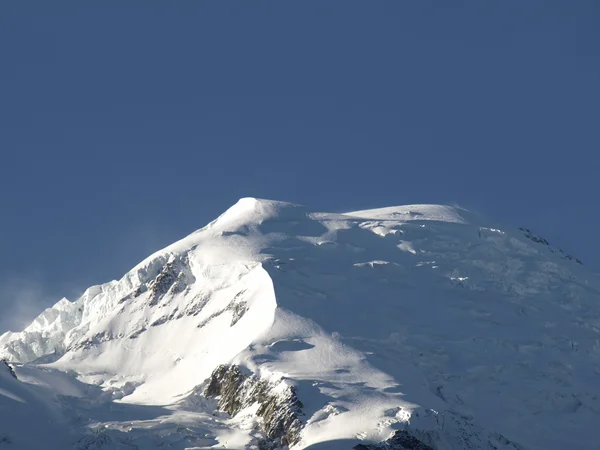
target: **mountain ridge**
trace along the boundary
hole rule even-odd
[[[437,450],[465,448],[490,449],[587,448],[600,410],[597,405],[600,392],[591,380],[600,375],[598,346],[600,290],[585,268],[551,248],[528,230],[503,230],[466,210],[440,205],[411,205],[335,214],[319,212],[290,203],[244,197],[211,223],[143,260],[119,280],[91,287],[74,303],[63,300],[42,313],[24,332],[0,335],[0,356],[15,363],[50,362],[36,367],[75,374],[79,382],[98,386],[120,404],[175,405],[198,391],[204,380],[215,381],[217,367],[238,367],[270,386],[292,387],[303,407],[296,449],[337,442],[408,442],[398,430]],[[258,406],[241,399],[243,410],[229,409],[259,430],[264,417],[251,412]],[[237,426],[240,449],[266,442]],[[27,364],[15,370],[34,370]]]

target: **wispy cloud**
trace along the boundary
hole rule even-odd
[[[44,285],[40,277],[33,275],[0,279],[0,333],[7,331],[20,331],[25,327],[38,315],[46,308],[51,306],[59,300],[56,295],[48,290]]]

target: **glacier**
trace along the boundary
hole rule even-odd
[[[25,330],[0,335],[0,420],[0,448],[147,449],[251,448],[338,449],[416,448],[443,450],[481,449],[524,450],[600,449],[596,427],[600,420],[600,282],[576,257],[555,248],[528,229],[504,227],[461,208],[438,205],[411,205],[342,213],[323,213],[296,204],[245,197],[208,225],[142,261],[119,280],[91,287],[75,302],[64,299],[41,313]]]

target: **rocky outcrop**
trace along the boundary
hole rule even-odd
[[[527,238],[536,243],[544,245],[553,253],[557,255],[561,258],[567,260],[573,261],[579,264],[583,264],[581,260],[567,253],[561,249],[551,246],[549,242],[544,238],[534,234],[530,229],[521,227],[518,229],[522,231]]]
[[[259,427],[265,434],[267,438],[258,443],[260,448],[275,448],[295,445],[300,439],[300,435],[303,425],[299,418],[302,414],[302,404],[297,397],[294,386],[281,385],[285,381],[272,382],[266,381],[235,365],[221,365],[214,370],[211,376],[207,381],[204,393],[207,397],[216,398],[220,409],[234,416],[246,407],[258,404],[256,414],[259,419]]]
[[[13,378],[18,379],[16,374],[13,368],[6,360],[2,359],[1,361],[0,359],[0,367],[4,367],[9,373]]]
[[[78,442],[76,446],[76,450],[90,450],[111,447],[113,443],[113,441],[109,435],[103,430],[94,430],[94,432],[90,434],[83,436]]]
[[[195,281],[195,280],[189,268],[189,262],[186,257],[180,257],[168,262],[162,269],[155,279],[148,284],[148,289],[150,292],[149,305],[153,306],[157,305],[161,298],[167,294],[173,295],[184,291],[187,286]]]
[[[496,432],[490,432],[479,426],[473,422],[474,418],[449,409],[440,412],[430,409],[417,408],[412,411],[408,420],[404,418],[397,423],[397,431],[387,440],[380,442],[359,444],[353,447],[354,450],[433,450],[440,449],[503,450],[526,450],[521,445]],[[397,409],[391,409],[385,413],[394,413]]]
[[[434,448],[424,443],[412,436],[405,430],[398,430],[390,439],[380,444],[361,444],[354,446],[354,450],[434,450]]]

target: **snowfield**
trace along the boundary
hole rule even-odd
[[[289,448],[318,450],[363,448],[462,450],[600,450],[600,285],[597,278],[577,260],[526,229],[506,229],[463,209],[434,205],[411,205],[337,214],[321,213],[290,203],[244,198],[207,226],[142,261],[120,280],[91,287],[75,303],[64,299],[40,314],[25,330],[0,337],[0,384],[0,449],[112,449]]]

